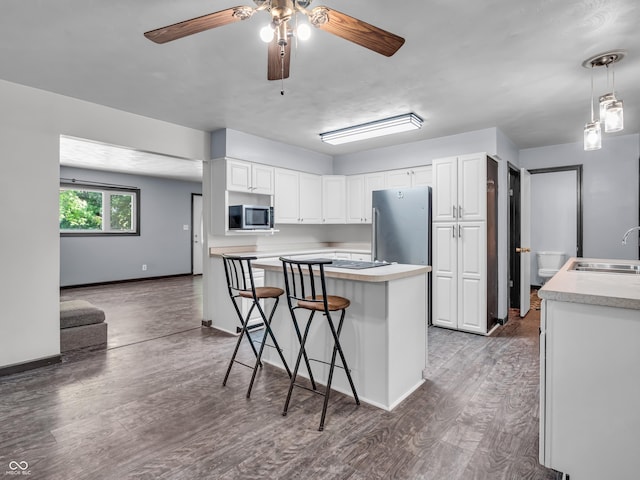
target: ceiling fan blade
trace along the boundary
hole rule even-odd
[[[289,78],[289,73],[291,50],[291,41],[288,41],[284,48],[284,57],[281,57],[281,50],[276,37],[269,43],[268,50],[268,80],[279,80]]]
[[[327,19],[324,23],[312,21],[318,28],[374,51],[388,57],[392,56],[404,43],[405,39],[355,18],[327,7],[317,7],[312,10],[312,18],[317,11],[321,17],[325,14]]]
[[[239,21],[250,17],[256,11],[252,7],[238,6],[177,23],[150,31],[144,33],[145,37],[154,42],[160,44],[175,40],[183,37]]]

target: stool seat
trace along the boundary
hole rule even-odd
[[[256,297],[260,299],[271,298],[277,298],[284,294],[284,290],[276,287],[255,287]],[[239,296],[246,298],[253,298],[253,294],[251,290],[244,290],[238,292]]]
[[[315,295],[315,300],[313,296],[305,297],[305,300],[298,300],[297,305],[301,308],[318,311],[324,311],[324,307],[323,296],[319,295]],[[335,311],[345,309],[350,305],[350,300],[339,296],[329,295],[326,297],[329,311]]]

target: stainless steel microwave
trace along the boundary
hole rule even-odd
[[[274,228],[273,207],[267,206],[245,205],[234,205],[228,207],[228,219],[229,229],[243,230],[266,229]]]

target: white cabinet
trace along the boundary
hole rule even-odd
[[[416,167],[405,169],[393,170],[385,172],[385,188],[408,188],[420,186],[432,186],[432,168],[431,164],[426,166]]]
[[[322,177],[322,223],[342,224],[346,223],[346,177],[342,175],[326,175]]]
[[[465,221],[486,220],[486,156],[482,154],[473,154],[457,157],[452,157],[434,160],[433,165],[433,177],[434,187],[432,209],[433,221]]]
[[[275,193],[274,198],[275,224],[322,223],[322,176],[304,173],[292,170],[276,168],[274,174]]]
[[[372,201],[372,191],[385,188],[385,172],[374,173],[359,175],[346,176],[346,190],[347,194],[346,205],[346,223],[371,223]]]
[[[432,231],[432,264],[433,300],[432,323],[439,326],[483,334],[487,334],[487,224],[484,220],[486,216],[486,172],[487,158],[484,153],[436,160],[433,164],[434,184],[432,211],[433,218]]]
[[[637,479],[640,471],[640,456],[637,451],[640,444],[640,411],[638,403],[640,399],[640,350],[637,345],[640,334],[640,310],[600,305],[560,301],[544,298],[540,318],[540,414],[539,461],[543,465],[563,472],[567,478],[582,480],[621,479]],[[567,280],[557,285],[567,286],[567,297],[573,296],[573,289],[585,288],[594,291],[590,281],[581,277],[581,281]],[[593,297],[597,302],[598,295],[576,293],[574,299]],[[619,305],[625,305],[625,301],[618,299]],[[614,279],[607,285],[615,285]]]
[[[226,190],[259,194],[272,195],[274,190],[274,168],[266,165],[256,164],[249,162],[228,159],[226,162]]]

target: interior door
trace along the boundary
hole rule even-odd
[[[520,243],[521,247],[520,256],[520,316],[524,317],[530,309],[531,271],[531,175],[525,168],[521,169],[520,182],[521,199],[520,200],[521,239]]]
[[[192,197],[192,222],[191,226],[192,236],[192,271],[193,275],[201,275],[203,272],[203,257],[204,251],[203,238],[203,225],[202,202],[202,195],[193,194]]]

